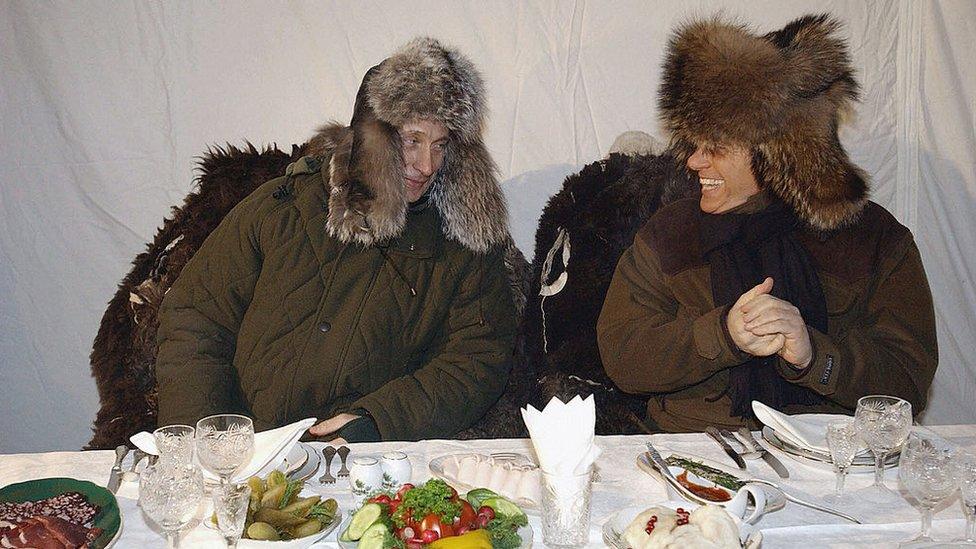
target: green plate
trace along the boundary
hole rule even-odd
[[[0,501],[9,502],[35,501],[45,499],[66,492],[78,492],[86,496],[91,503],[100,507],[100,511],[94,521],[94,526],[103,529],[103,533],[92,543],[93,549],[105,549],[119,532],[121,527],[121,519],[119,507],[115,497],[105,488],[90,482],[69,478],[45,478],[8,485],[0,489]]]

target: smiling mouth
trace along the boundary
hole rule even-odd
[[[718,179],[700,178],[700,183],[704,191],[717,189],[719,187],[724,183],[724,180]]]

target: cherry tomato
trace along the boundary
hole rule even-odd
[[[495,518],[495,513],[494,509],[488,506],[481,506],[478,510],[477,514],[480,515],[485,514],[488,518],[489,521]]]
[[[396,493],[396,498],[402,500],[403,495],[408,491],[414,488],[414,485],[410,483],[404,483]]]
[[[460,501],[461,509],[460,515],[455,520],[453,525],[456,531],[458,527],[464,526],[470,529],[477,524],[477,514],[471,505],[466,501],[462,500]]]
[[[424,530],[421,535],[421,539],[425,544],[429,544],[440,539],[439,533],[433,530]]]
[[[434,513],[428,513],[423,519],[420,525],[420,531],[432,530],[438,533],[440,537],[449,537],[455,535],[453,527],[449,524],[442,523],[438,515]]]

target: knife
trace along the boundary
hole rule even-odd
[[[123,473],[122,471],[121,464],[129,449],[126,445],[120,445],[115,448],[116,459],[110,473],[110,477],[107,485],[107,489],[114,494],[119,488]]]
[[[650,442],[646,442],[647,453],[650,458],[653,465],[663,474],[667,476],[671,475],[669,467],[660,454]]]
[[[705,431],[707,435],[708,435],[718,443],[729,457],[732,458],[739,468],[745,470],[747,469],[743,459],[720,434],[714,426],[708,426]]]
[[[755,439],[751,431],[745,427],[741,427],[738,432],[744,439],[748,443],[757,451],[761,453],[761,457],[766,463],[772,467],[779,477],[785,479],[789,478],[789,472],[780,460],[773,455]]]

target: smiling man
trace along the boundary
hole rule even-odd
[[[756,36],[743,26],[716,19],[692,22],[678,29],[669,43],[659,98],[659,111],[671,135],[673,155],[701,182],[700,198],[677,201],[659,210],[640,231],[618,264],[598,322],[599,349],[608,374],[622,390],[649,396],[647,421],[666,431],[701,431],[708,425],[758,428],[750,405],[754,399],[789,413],[811,411],[852,412],[860,395],[892,394],[910,400],[916,413],[923,409],[938,360],[933,304],[919,253],[910,232],[879,205],[867,200],[867,176],[851,162],[836,136],[842,113],[858,96],[845,42],[836,37],[840,25],[827,15],[802,17],[777,32]]]
[[[309,431],[320,438],[356,441],[446,438],[473,424],[497,398],[507,383],[514,338],[515,312],[502,255],[509,240],[505,202],[481,136],[486,120],[482,77],[466,57],[430,38],[415,39],[366,74],[358,93],[350,126],[328,125],[310,143],[310,155],[289,166],[285,176],[264,184],[230,212],[186,266],[162,303],[158,340],[159,423],[191,423],[211,413],[236,412],[252,416],[258,429],[269,429],[313,415],[324,420]]]

